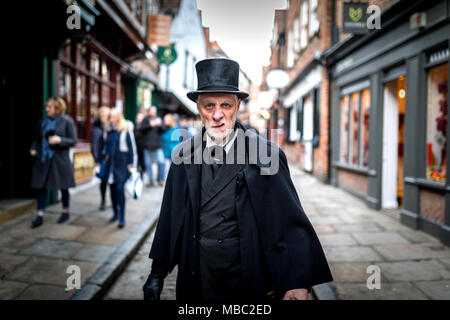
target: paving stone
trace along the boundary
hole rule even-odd
[[[115,224],[110,224],[106,227],[94,227],[90,229],[84,233],[78,236],[77,241],[84,242],[106,245],[110,245],[117,246],[119,245],[129,236],[130,232],[128,229],[130,229],[128,225],[123,229],[118,229]]]
[[[9,300],[13,299],[23,291],[28,285],[27,283],[21,282],[4,280],[0,280],[0,300]]]
[[[38,258],[34,257],[25,264],[7,276],[7,280],[14,280],[38,284],[51,284],[65,287],[67,279],[71,274],[66,273],[67,269],[70,265],[76,265],[80,267],[81,273],[81,283],[84,283],[100,265],[99,263],[84,262],[80,261],[67,260],[44,258]]]
[[[350,234],[343,233],[341,234],[319,234],[319,238],[322,245],[325,246],[347,246],[356,245],[357,243],[352,237]]]
[[[77,253],[83,246],[83,244],[78,242],[74,242],[57,240],[41,239],[32,245],[20,251],[20,254],[27,255],[47,257],[65,259],[69,259]]]
[[[378,264],[384,277],[391,281],[409,281],[432,280],[450,279],[450,271],[444,266],[435,260],[423,260],[421,261],[407,261],[403,262],[381,263]]]
[[[39,240],[38,239],[34,237],[24,237],[20,238],[14,237],[9,234],[5,233],[3,233],[0,237],[0,252],[8,253],[12,254],[16,253],[25,248],[29,246],[35,242]]]
[[[338,224],[342,224],[342,222],[339,218],[335,217],[310,217],[310,219],[311,223],[315,226],[316,225],[324,224],[329,225]]]
[[[443,264],[450,270],[450,258],[446,258],[444,259],[439,259],[439,263],[440,262]]]
[[[0,253],[0,279],[4,278],[7,274],[13,271],[18,267],[26,262],[31,257],[15,255],[3,253]]]
[[[359,284],[349,283],[332,283],[331,285],[336,293],[338,299],[349,300],[428,300],[428,297],[420,290],[410,283],[406,282],[400,282],[396,283],[381,283],[381,289],[376,289],[368,290],[366,283]]]
[[[16,238],[44,238],[64,240],[73,240],[88,229],[85,227],[69,225],[70,224],[56,224],[56,221],[54,222],[49,221],[47,214],[44,218],[44,224],[38,228],[31,229],[29,224],[22,224],[11,229],[8,233],[12,236]]]
[[[416,282],[415,284],[427,295],[432,299],[441,300],[450,300],[450,280],[442,280],[440,281],[430,281]]]
[[[395,232],[352,232],[353,237],[361,244],[363,245],[386,244],[394,244],[398,243],[403,244],[407,244],[410,242]]]
[[[367,273],[367,267],[372,264],[365,262],[342,262],[338,263],[334,262],[329,264],[335,282],[366,282],[368,277],[371,275]]]
[[[398,231],[400,235],[409,240],[410,242],[415,243],[424,243],[428,242],[438,244],[440,244],[440,241],[436,238],[421,231],[417,230],[402,230]]]
[[[328,225],[317,225],[313,227],[315,228],[314,229],[317,234],[324,234],[333,233],[335,232],[334,228]]]
[[[90,215],[80,216],[75,219],[71,222],[71,224],[77,226],[81,226],[89,228],[96,227],[103,227],[107,224],[109,219],[96,214],[97,215]]]
[[[369,232],[378,231],[382,231],[382,229],[375,224],[373,223],[353,223],[355,224],[350,224],[334,225],[333,227],[336,231],[337,232],[356,232],[360,231]]]
[[[31,285],[26,289],[18,296],[14,299],[21,300],[67,300],[72,296],[75,291],[66,292],[65,287],[61,286],[60,287],[51,285]]]
[[[111,254],[116,250],[117,246],[111,246],[92,244],[85,244],[72,258],[76,260],[81,260],[93,262],[102,262],[106,261]]]
[[[382,257],[377,254],[373,249],[369,247],[355,246],[351,247],[347,246],[340,246],[342,247],[336,246],[337,247],[324,246],[324,251],[327,258],[328,262],[359,261],[363,262],[366,261],[383,261]]]
[[[401,260],[416,260],[438,258],[443,258],[450,257],[450,250],[433,250],[421,244],[388,244],[384,245],[378,245],[373,247],[377,251],[388,260],[396,261]]]
[[[404,230],[402,231],[407,231],[412,230],[399,222],[399,221],[392,218],[379,216],[376,220],[376,224],[378,225],[383,229],[387,231],[399,231]]]

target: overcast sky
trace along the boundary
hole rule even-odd
[[[262,65],[268,65],[270,61],[270,42],[272,33],[275,9],[281,9],[286,8],[286,0],[197,0],[198,7],[202,12],[202,17],[203,25],[210,28],[210,41],[217,41],[219,45],[231,59],[238,61],[241,67],[251,79],[253,83],[259,84],[261,80]]]

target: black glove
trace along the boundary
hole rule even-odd
[[[162,291],[163,288],[164,278],[159,275],[160,274],[154,273],[150,273],[150,274],[146,282],[143,287],[144,296],[144,300],[153,301],[159,301],[160,299],[160,295]]]

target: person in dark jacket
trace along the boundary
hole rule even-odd
[[[118,220],[118,227],[122,229],[125,225],[125,184],[131,172],[136,170],[135,166],[137,162],[137,157],[133,140],[134,136],[123,116],[122,112],[116,109],[111,109],[109,117],[109,124],[107,131],[106,139],[102,138],[100,141],[100,147],[103,152],[100,159],[102,163],[105,159],[108,163],[106,174],[108,183],[110,187],[111,198],[113,207],[113,216],[109,222],[115,222]]]
[[[158,167],[158,173],[157,180],[159,185],[164,185],[165,167],[165,161],[163,152],[161,135],[167,130],[161,118],[157,116],[157,109],[155,106],[151,106],[148,111],[148,115],[143,119],[138,129],[143,134],[141,142],[143,147],[143,152],[145,164],[149,180],[147,187],[154,185],[153,176],[153,171],[152,166],[153,162],[156,162]]]
[[[62,200],[62,213],[57,222],[62,223],[69,219],[69,203],[70,197],[68,189],[75,186],[73,167],[69,155],[69,149],[77,143],[75,127],[73,121],[70,117],[64,115],[66,108],[66,104],[62,98],[57,97],[49,99],[46,104],[46,115],[42,121],[40,121],[35,138],[30,149],[30,153],[34,158],[32,174],[30,186],[38,190],[37,201],[37,214],[32,223],[33,228],[40,226],[43,222],[43,216],[46,204],[48,190],[61,190]]]
[[[93,123],[91,133],[91,152],[97,166],[100,166],[99,160],[101,154],[103,150],[100,149],[100,141],[103,135],[106,135],[106,132],[104,130],[109,116],[110,108],[105,106],[99,108],[96,118]],[[99,209],[100,210],[105,210],[105,197],[107,185],[107,179],[103,179],[100,184],[101,203]]]
[[[139,171],[141,179],[145,178],[144,177],[144,173],[146,172],[146,168],[144,158],[143,149],[144,151],[143,140],[144,136],[142,132],[138,130],[145,116],[143,113],[138,113],[136,116],[136,125],[134,129],[134,134],[136,142],[137,149],[138,163],[137,170]]]
[[[238,90],[239,65],[235,61],[227,59],[205,59],[196,64],[199,90],[188,93],[188,98],[196,102],[203,124],[201,132],[178,146],[175,150],[165,187],[158,223],[149,256],[153,260],[150,274],[143,287],[145,300],[159,300],[165,277],[178,265],[176,299],[193,302],[204,301],[221,302],[239,300],[253,301],[280,300],[306,300],[312,286],[333,280],[327,261],[319,240],[301,205],[300,200],[290,176],[286,155],[278,146],[240,124],[236,119],[241,99],[245,99],[249,94]]]

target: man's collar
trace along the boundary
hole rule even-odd
[[[231,148],[235,139],[236,139],[237,133],[238,132],[235,128],[230,139],[229,140],[226,144],[224,148],[226,153],[228,153]],[[217,145],[206,132],[206,148],[212,147]]]

